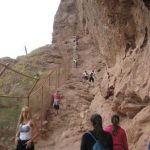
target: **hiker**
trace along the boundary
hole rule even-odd
[[[75,37],[76,45],[80,44],[78,43],[79,37],[80,36],[77,36]]]
[[[103,150],[101,149],[113,150],[113,142],[111,134],[103,130],[102,125],[102,119],[100,115],[98,114],[94,114],[92,115],[90,120],[92,125],[94,129],[85,133],[84,134],[82,137],[81,143],[80,150]]]
[[[76,68],[77,68],[77,59],[73,58],[73,62]]]
[[[118,115],[113,115],[111,119],[112,125],[107,126],[105,129],[105,131],[106,131],[112,134],[113,140],[113,150],[128,150],[128,146],[126,134],[124,129],[119,126],[120,119]]]
[[[54,101],[53,106],[56,111],[56,114],[58,114],[58,111],[60,107],[59,108],[61,97],[61,96],[58,90],[57,89],[56,93],[53,94],[54,97]]]
[[[39,135],[39,131],[37,126],[34,120],[32,119],[30,109],[28,106],[24,106],[22,109],[18,122],[16,136],[15,138],[16,150],[34,150],[34,139]]]
[[[93,69],[89,76],[89,81],[91,86],[91,82],[93,87],[94,87],[94,81],[95,73]]]
[[[75,36],[72,38],[74,38],[73,43],[74,41],[77,46],[78,44],[79,36]]]
[[[78,36],[74,36],[73,45],[73,54],[75,54],[78,49],[78,43],[79,37]]]
[[[85,70],[83,74],[83,78],[84,80],[88,80],[89,79],[89,75],[86,70]]]

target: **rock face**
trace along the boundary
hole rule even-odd
[[[77,25],[77,10],[75,6],[76,1],[72,0],[63,0],[65,1],[61,1],[59,8],[59,9],[56,14],[55,17],[54,27],[53,30],[54,30],[53,35],[53,43],[55,43],[59,41],[59,43],[63,41],[64,43],[68,38],[69,37],[71,36],[69,35],[74,35],[76,33]],[[61,30],[61,34],[60,32]]]
[[[130,126],[123,126],[127,129],[129,137],[130,150],[137,150],[146,149],[147,144],[150,136],[148,124],[150,124],[150,112],[150,78],[149,80],[150,72],[150,44],[149,40],[150,30],[150,2],[147,0],[62,0],[57,13],[55,17],[53,39],[53,43],[63,42],[64,43],[73,36],[77,35],[80,37],[90,37],[90,40],[97,49],[100,59],[96,61],[98,65],[94,67],[98,69],[100,65],[104,63],[103,68],[99,69],[97,74],[98,78],[99,91],[98,94],[102,97],[103,101],[107,101],[111,102],[110,115],[112,110],[125,116],[124,119],[130,118]],[[99,99],[95,97],[90,110],[97,110],[98,108]],[[132,138],[130,138],[130,131],[136,124],[136,127],[132,133]],[[100,64],[99,60],[102,60]],[[104,116],[106,116],[104,111]]]

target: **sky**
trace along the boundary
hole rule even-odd
[[[61,0],[0,0],[0,57],[5,57],[7,56],[12,58],[16,58],[16,57],[21,55],[25,55],[25,49],[24,47],[26,46],[28,52],[30,52],[35,49],[41,46],[48,44],[52,43],[51,42],[53,27],[54,16],[58,8],[60,1]]]

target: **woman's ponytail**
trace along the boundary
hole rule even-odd
[[[93,114],[91,117],[91,122],[97,134],[101,133],[102,131],[103,133],[102,122],[102,117],[98,114]]]
[[[118,115],[113,115],[111,119],[112,124],[113,126],[112,135],[116,135],[118,130],[120,119]]]

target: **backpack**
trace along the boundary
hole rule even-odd
[[[92,134],[93,133],[88,132],[88,134],[92,137],[95,142],[95,144],[93,146],[92,150],[106,150],[100,143]]]

